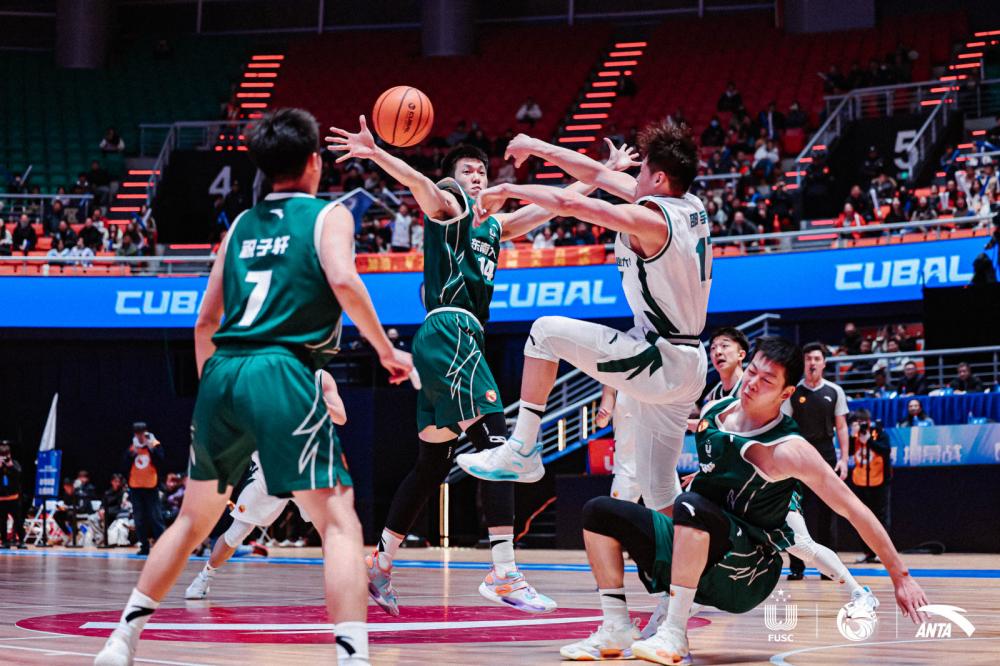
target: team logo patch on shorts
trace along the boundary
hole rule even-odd
[[[706,419],[702,419],[699,423],[697,427],[697,432],[702,432],[708,428],[709,424],[708,420]]]
[[[246,511],[246,507],[244,504],[240,504],[238,507],[238,511],[241,513],[245,513]]]
[[[799,401],[801,403],[805,403],[806,401],[806,397],[804,396],[800,396]]]
[[[491,389],[486,392],[485,395],[486,400],[491,403],[495,403],[497,399],[497,395],[495,391]]]

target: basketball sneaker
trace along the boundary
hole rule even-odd
[[[644,640],[653,636],[667,617],[669,602],[669,595],[662,596],[653,613],[640,633],[640,639]],[[689,617],[693,617],[706,607],[702,604],[692,603],[689,613]]]
[[[202,569],[186,590],[184,598],[187,600],[201,600],[207,598],[214,571],[209,572],[204,569]]]
[[[691,664],[691,659],[685,632],[670,627],[662,626],[652,637],[633,643],[631,647],[632,653],[635,657],[656,663],[672,666],[678,664]]]
[[[505,577],[501,577],[496,574],[495,569],[491,569],[478,590],[486,599],[529,613],[538,614],[551,612],[557,609],[557,603],[550,598],[537,592],[526,580],[523,574],[518,571],[508,572]]]
[[[379,560],[379,554],[377,550],[365,557],[368,573],[368,587],[370,598],[387,613],[394,617],[400,615],[397,594],[391,583],[391,567],[383,568]]]
[[[540,480],[545,472],[541,456],[541,446],[537,444],[529,448],[526,444],[515,439],[509,439],[505,444],[473,453],[462,454],[456,457],[456,463],[471,476],[489,481],[508,481],[530,483]]]
[[[112,633],[101,650],[95,658],[93,666],[132,666],[139,634],[138,633],[117,628]]]
[[[853,619],[862,617],[869,618],[875,617],[880,603],[873,593],[870,587],[866,585],[852,593],[852,601],[846,605],[848,617]]]
[[[603,624],[587,638],[560,648],[560,655],[567,660],[575,660],[588,661],[620,659],[633,659],[631,645],[639,638],[634,626],[618,627],[609,628]]]

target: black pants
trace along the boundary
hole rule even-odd
[[[150,538],[157,539],[165,530],[158,490],[154,488],[134,488],[129,491],[133,509],[133,516],[140,549],[144,551],[148,550]]]
[[[890,531],[891,520],[890,507],[890,487],[887,483],[880,486],[871,487],[859,486],[853,486],[853,490],[858,497],[873,513],[886,530]],[[863,544],[864,551],[867,557],[872,558],[876,555],[867,544]]]
[[[815,542],[828,547],[836,552],[836,543],[834,525],[834,512],[808,488],[804,484],[800,484],[803,490],[802,513],[807,525],[810,535]],[[792,573],[802,573],[805,567],[804,562],[800,559],[789,553],[789,568]],[[827,463],[832,467],[836,466],[836,461],[827,459]]]
[[[0,529],[2,529],[2,541],[5,546],[9,544],[7,528],[7,520],[9,514],[13,519],[13,526],[16,543],[23,543],[25,537],[23,519],[21,512],[21,499],[17,499],[0,501]]]

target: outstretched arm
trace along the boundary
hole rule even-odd
[[[442,220],[454,218],[462,213],[463,208],[454,195],[441,189],[430,179],[414,169],[404,161],[391,155],[375,144],[374,138],[367,126],[365,116],[359,118],[360,129],[356,134],[336,127],[329,127],[334,136],[325,137],[330,150],[344,153],[335,161],[339,163],[351,158],[367,159],[373,161],[393,178],[411,191],[417,203],[424,213],[433,220]]]
[[[531,155],[542,158],[556,165],[578,181],[606,191],[613,195],[628,201],[634,201],[637,182],[635,178],[624,172],[616,171],[601,163],[573,150],[548,143],[519,133],[508,145],[505,154],[505,159],[513,159],[517,167]]]
[[[751,446],[745,455],[746,459],[772,478],[797,478],[807,485],[825,504],[849,521],[867,545],[878,555],[888,572],[894,585],[897,602],[902,611],[916,623],[923,621],[922,615],[917,609],[927,604],[924,592],[910,576],[888,534],[870,509],[866,507],[821,457],[814,447],[800,437],[769,447],[759,445]]]
[[[644,206],[632,204],[614,204],[586,196],[572,190],[542,185],[503,184],[481,191],[477,203],[481,217],[496,212],[508,198],[520,198],[537,205],[555,215],[571,217],[638,237],[641,245],[652,247],[663,247],[667,240],[668,229],[666,221],[662,215]]]
[[[512,213],[494,215],[501,220],[502,229],[501,240],[508,240],[520,237],[552,219],[556,215],[536,204],[532,204],[523,207]],[[639,165],[637,151],[626,144],[616,148],[610,139],[604,138],[610,150],[609,156],[603,165],[615,171],[622,171],[628,168]],[[569,185],[566,189],[586,196],[594,192],[597,187],[580,182]]]

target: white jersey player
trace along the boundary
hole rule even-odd
[[[626,299],[633,314],[634,326],[628,331],[562,317],[542,317],[534,322],[526,345],[519,414],[513,435],[504,446],[458,457],[456,461],[469,474],[488,480],[536,481],[544,475],[537,438],[542,415],[561,359],[634,400],[630,407],[634,415],[638,483],[647,506],[669,514],[680,490],[675,471],[688,418],[704,388],[708,360],[699,340],[705,322],[712,275],[712,252],[707,215],[700,199],[686,192],[696,174],[697,149],[684,130],[673,126],[653,124],[640,133],[640,149],[644,157],[638,177],[612,171],[581,154],[520,135],[509,144],[506,155],[518,162],[533,154],[556,164],[575,178],[633,203],[618,205],[548,186],[503,184],[481,192],[478,203],[481,216],[498,209],[511,196],[529,201],[558,214],[597,224],[618,232],[615,253]]]
[[[207,598],[216,571],[233,556],[237,549],[256,528],[266,529],[280,517],[289,501],[295,501],[289,497],[277,497],[270,494],[267,488],[259,457],[256,451],[251,456],[248,482],[241,491],[230,513],[233,522],[223,535],[216,541],[208,561],[185,591],[185,600],[199,600]],[[332,376],[322,370],[322,383],[324,400],[332,421],[337,425],[346,424],[346,412]],[[296,504],[304,521],[311,522],[311,518],[300,504]]]

